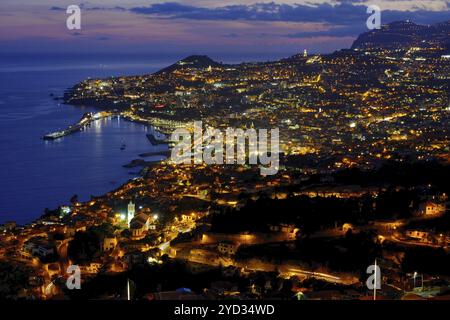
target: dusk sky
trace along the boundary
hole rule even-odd
[[[142,53],[163,53],[168,52],[191,53],[296,53],[306,49],[312,52],[329,52],[337,49],[348,48],[359,33],[366,31],[367,4],[378,4],[382,10],[382,23],[408,19],[418,23],[434,23],[449,20],[450,14],[449,0],[382,0],[378,1],[352,0],[281,0],[277,1],[239,0],[214,1],[210,0],[174,0],[170,1],[134,0],[95,0],[80,2],[72,0],[0,0],[0,52],[58,52],[89,53],[93,52]],[[82,9],[82,29],[69,31],[66,27],[66,7],[77,3]]]

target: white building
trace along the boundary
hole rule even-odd
[[[127,219],[128,227],[130,227],[130,223],[133,218],[134,218],[135,214],[135,205],[131,200],[128,205],[127,212]]]
[[[148,230],[150,229],[152,218],[148,215],[144,213],[140,213],[134,217],[130,223],[130,226],[131,236],[133,240],[137,240],[143,238]]]

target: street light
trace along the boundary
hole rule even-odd
[[[413,289],[416,287],[416,282],[417,272],[414,272],[413,277],[414,284]]]

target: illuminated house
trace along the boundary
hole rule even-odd
[[[103,251],[110,251],[114,249],[117,245],[118,241],[117,242],[117,238],[113,237],[105,237],[103,241],[103,245],[102,247]]]
[[[269,227],[270,231],[275,232],[279,232],[285,234],[288,238],[289,239],[294,240],[299,231],[299,230],[295,225],[291,224],[287,224],[281,223],[283,224],[275,225],[269,225]]]
[[[418,215],[429,216],[439,216],[444,214],[446,209],[446,208],[445,204],[429,201],[426,202],[421,204],[418,209],[417,213]]]
[[[80,271],[84,274],[97,274],[100,270],[103,264],[97,261],[94,261],[84,265],[80,265]]]
[[[230,255],[234,255],[236,252],[238,248],[238,245],[233,242],[229,241],[223,241],[219,243],[217,248],[218,250],[221,254]]]
[[[406,234],[407,237],[411,238],[424,243],[428,243],[431,242],[430,239],[430,233],[426,231],[416,230],[407,230],[405,234]]]

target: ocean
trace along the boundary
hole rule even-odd
[[[0,223],[12,220],[20,224],[28,223],[41,216],[46,208],[55,209],[61,205],[69,204],[71,196],[78,195],[80,201],[89,200],[91,195],[100,195],[120,186],[128,180],[139,175],[139,168],[127,169],[122,166],[137,158],[140,153],[166,149],[166,146],[152,146],[146,137],[147,127],[117,118],[98,120],[85,130],[54,141],[45,141],[41,138],[46,133],[60,129],[78,121],[83,114],[95,109],[61,104],[53,96],[61,96],[65,90],[83,79],[92,78],[151,73],[176,61],[177,57],[159,59],[154,57],[93,56],[11,55],[1,54],[0,59],[0,150],[2,154],[0,158]],[[162,157],[153,157],[145,160],[158,160]],[[123,144],[127,145],[124,151],[120,149]]]
[[[116,118],[97,121],[85,130],[54,141],[43,141],[43,135],[64,128],[78,121],[84,113],[94,111],[94,108],[65,105],[53,98],[63,96],[64,91],[78,82],[88,78],[105,78],[113,76],[149,74],[173,63],[187,56],[183,54],[146,55],[142,54],[131,55],[97,54],[12,54],[0,53],[0,150],[2,154],[0,158],[0,223],[13,220],[20,224],[28,223],[41,216],[46,208],[55,209],[59,206],[69,204],[72,196],[77,195],[80,201],[88,201],[91,195],[96,196],[101,195],[118,187],[130,179],[139,176],[139,168],[127,169],[122,166],[146,152],[164,150],[166,146],[152,146],[146,137],[148,127]],[[244,61],[265,61],[281,58],[255,54],[237,55],[226,57],[211,56],[214,60],[226,63],[236,63]],[[145,160],[159,160],[162,158],[153,157]],[[125,142],[126,149],[120,149]]]

